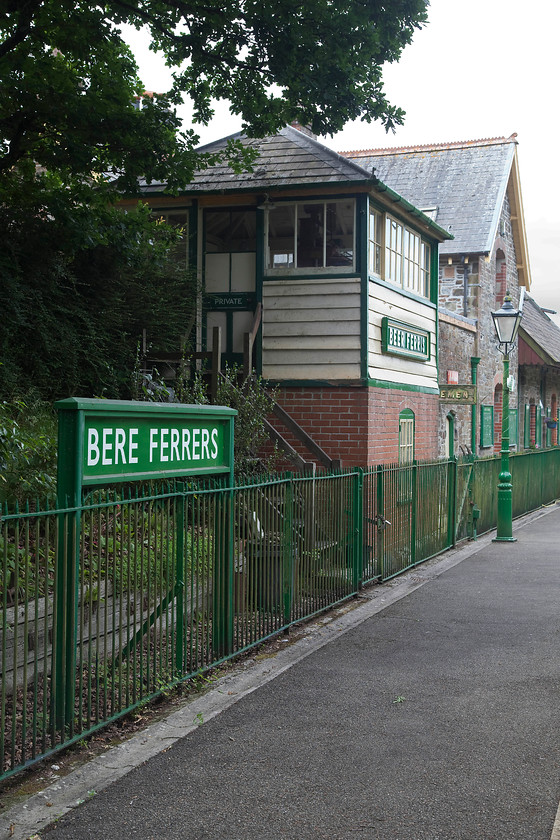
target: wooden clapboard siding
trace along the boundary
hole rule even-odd
[[[436,311],[434,307],[403,295],[396,289],[370,281],[369,288],[368,336],[368,378],[384,381],[400,383],[411,386],[436,388],[438,384],[437,377]],[[431,358],[427,361],[419,361],[399,356],[382,353],[381,334],[382,318],[386,316],[430,332]]]
[[[360,376],[360,283],[358,278],[309,278],[267,280],[263,282],[262,367],[263,377],[278,380],[357,380]]]

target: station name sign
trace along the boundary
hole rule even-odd
[[[440,385],[440,392],[439,397],[441,402],[449,402],[465,404],[476,404],[476,386],[471,384],[466,385],[454,384],[448,384],[446,385]]]
[[[382,322],[382,351],[388,354],[397,355],[419,360],[426,361],[430,359],[430,335],[428,331],[413,326],[384,316]]]
[[[64,461],[64,448],[71,449],[79,470],[81,485],[89,485],[227,472],[231,471],[233,460],[233,419],[236,411],[225,407],[193,406],[122,401],[73,399],[57,402],[59,413],[59,429],[70,441],[59,440],[59,447]]]

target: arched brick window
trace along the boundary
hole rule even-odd
[[[529,414],[530,428],[530,443],[532,446],[536,445],[536,431],[537,409],[534,399],[530,399],[530,410]]]
[[[405,409],[399,413],[399,464],[405,464],[412,463],[414,459],[415,418],[414,412],[410,409]]]

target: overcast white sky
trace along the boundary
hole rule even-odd
[[[558,110],[560,3],[556,0],[445,0],[431,0],[428,25],[416,34],[413,44],[406,48],[399,63],[387,66],[384,73],[386,91],[390,101],[406,110],[405,125],[394,134],[387,135],[381,126],[354,122],[333,138],[322,138],[322,142],[339,151],[344,150],[433,143],[517,135],[522,190],[532,275],[531,294],[541,306],[560,310],[560,271],[557,265],[560,228],[560,166],[556,158],[559,125]],[[140,75],[147,90],[163,90],[167,85],[168,73],[159,59],[147,50],[147,42],[135,33],[130,39],[140,67]],[[221,105],[211,125],[198,131],[204,143],[238,131],[241,124]]]

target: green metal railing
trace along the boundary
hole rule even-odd
[[[499,459],[387,465],[316,475],[270,477],[229,486],[188,483],[115,492],[106,489],[85,493],[79,508],[2,511],[0,524],[0,778],[4,778],[97,730],[168,688],[357,593],[364,583],[389,579],[473,535],[473,509],[481,510],[477,525],[479,534],[495,526]],[[512,456],[514,516],[560,497],[560,451],[555,449]]]

